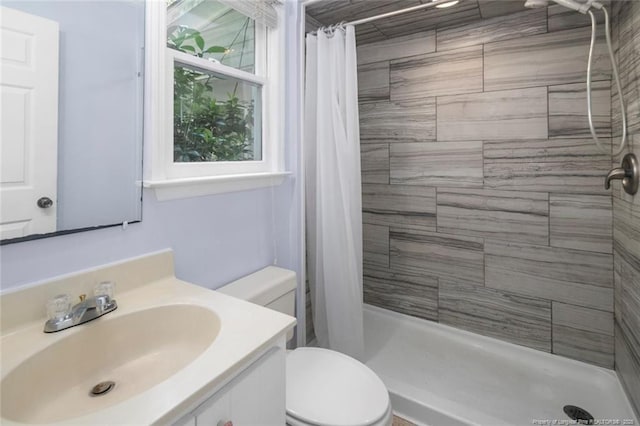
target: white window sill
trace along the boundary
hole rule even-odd
[[[258,173],[231,175],[216,176],[145,181],[143,187],[154,189],[157,200],[162,201],[216,194],[242,191],[280,185],[291,172],[268,172],[266,173]]]

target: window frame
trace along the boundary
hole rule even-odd
[[[284,37],[282,10],[278,10],[279,28],[268,28],[263,24],[255,22],[255,74],[244,71],[169,48],[166,44],[167,18],[166,2],[148,1],[147,6],[147,39],[145,91],[145,100],[148,106],[145,121],[145,160],[144,187],[155,189],[157,198],[163,200],[243,190],[277,185],[283,182],[288,173],[284,169],[283,141],[284,131],[284,108],[283,101],[284,73]],[[173,125],[173,84],[174,66],[177,62],[261,86],[262,160],[206,162],[174,162]]]

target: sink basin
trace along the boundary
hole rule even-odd
[[[185,367],[207,349],[215,340],[220,330],[220,319],[212,310],[195,305],[177,304],[156,307],[111,318],[107,316],[75,328],[51,335],[52,339],[62,337],[56,342],[31,356],[21,363],[3,379],[0,385],[3,417],[16,422],[31,423],[45,423],[58,422],[101,410],[135,396],[162,382]],[[116,384],[111,390],[98,396],[91,396],[90,392],[95,385],[106,381],[112,381]]]

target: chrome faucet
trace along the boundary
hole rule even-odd
[[[64,313],[61,315],[50,318],[45,324],[44,329],[45,333],[57,332],[74,326],[82,324],[100,317],[116,309],[117,305],[116,300],[107,295],[99,295],[87,299],[85,294],[80,295],[80,302],[73,306],[68,313]]]

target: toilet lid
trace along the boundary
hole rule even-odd
[[[318,348],[299,348],[288,353],[286,365],[286,400],[287,414],[305,423],[313,425],[336,426],[365,426],[370,425],[381,419],[386,414],[389,404],[389,397],[386,387],[379,377],[365,365],[350,357],[334,351]]]

